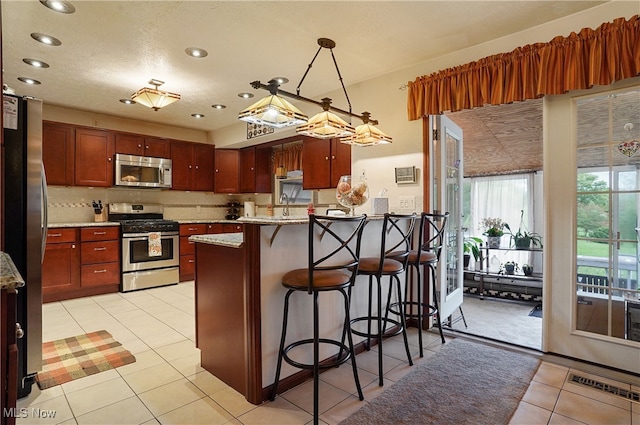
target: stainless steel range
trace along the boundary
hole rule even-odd
[[[109,219],[120,222],[121,233],[122,275],[121,292],[125,292],[153,287],[175,284],[179,283],[179,222],[163,219],[163,206],[158,204],[145,204],[111,203],[109,207]]]

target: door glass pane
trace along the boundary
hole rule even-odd
[[[639,257],[638,252],[638,212],[640,205],[640,189],[638,168],[640,164],[640,125],[637,121],[640,111],[640,90],[578,100],[576,104],[577,127],[576,237],[576,329],[602,335],[640,341],[640,288],[638,284]]]
[[[448,245],[447,252],[450,257],[447,263],[452,270],[447,275],[447,296],[457,290],[462,288],[462,282],[458,275],[459,273],[460,261],[458,261],[459,250],[459,234],[458,230],[461,226],[460,220],[461,214],[461,188],[462,177],[460,172],[461,156],[461,141],[453,134],[446,132],[445,137],[446,163],[446,176],[447,184],[446,188],[447,204],[447,208],[450,214],[447,226],[447,235]]]

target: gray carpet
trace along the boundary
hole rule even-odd
[[[446,343],[438,353],[417,366],[403,378],[342,422],[341,425],[403,424],[420,425],[434,424],[441,425],[465,424],[482,425],[507,424],[518,405],[539,365],[539,359],[533,356],[512,352],[457,338]]]

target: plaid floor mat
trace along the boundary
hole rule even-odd
[[[43,348],[43,370],[37,374],[36,380],[40,389],[44,389],[100,372],[135,362],[135,357],[118,342],[105,330],[101,330],[77,336],[44,343]]]

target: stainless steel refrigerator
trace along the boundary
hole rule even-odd
[[[4,189],[4,227],[2,231],[4,239],[4,251],[9,254],[25,282],[25,286],[18,289],[16,323],[20,325],[25,334],[18,340],[18,398],[23,397],[29,394],[37,372],[42,368],[42,300],[41,267],[46,239],[46,184],[42,159],[42,100],[4,94],[3,99],[4,155],[2,182]]]

